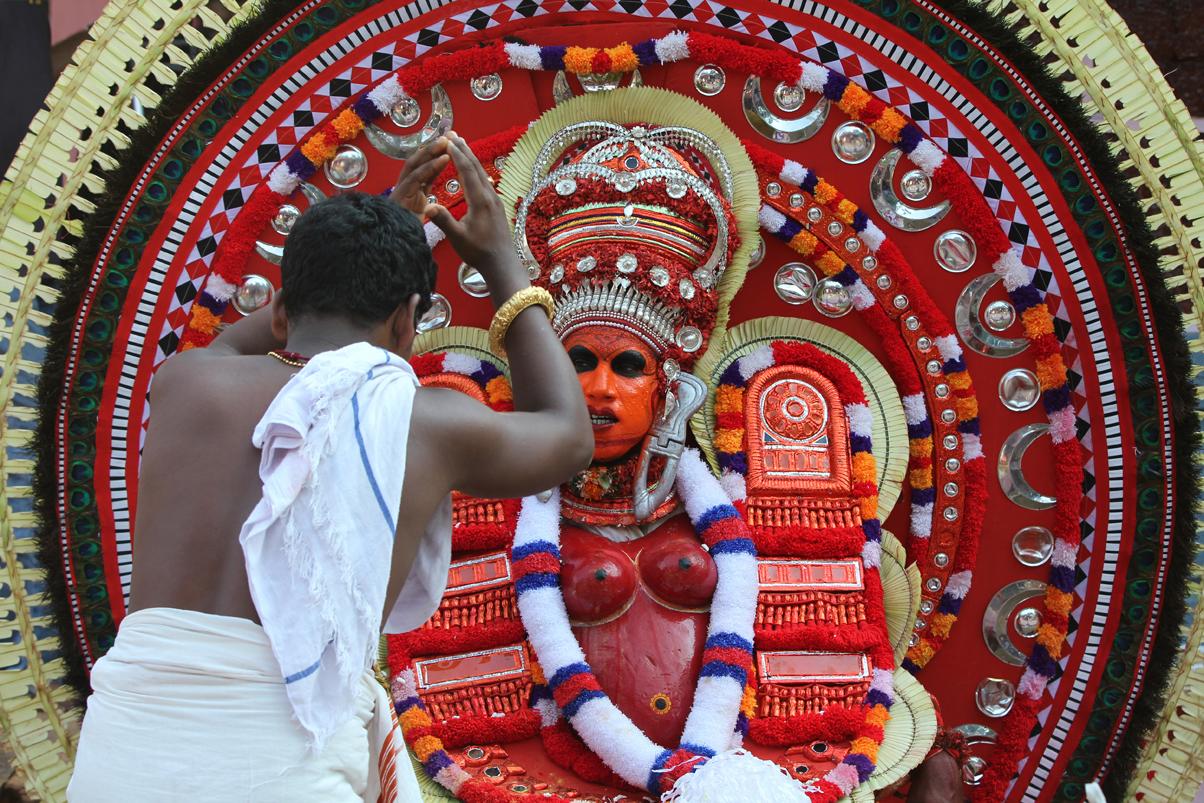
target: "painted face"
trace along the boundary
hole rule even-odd
[[[598,325],[582,328],[569,335],[564,344],[578,374],[592,421],[595,438],[594,461],[609,462],[622,457],[639,445],[652,427],[658,386],[656,358],[649,346],[634,335],[611,327]]]

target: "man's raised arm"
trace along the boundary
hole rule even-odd
[[[520,312],[509,327],[505,340],[516,412],[499,414],[456,392],[425,390],[418,395],[416,412],[433,423],[449,447],[445,458],[453,487],[478,496],[501,497],[531,494],[557,485],[588,464],[593,452],[593,434],[581,389],[571,362],[541,306],[532,306]],[[447,150],[458,171],[468,205],[468,213],[459,221],[440,205],[426,208],[426,215],[447,234],[448,240],[464,261],[479,270],[487,282],[495,307],[500,307],[515,294],[531,286],[517,255],[501,200],[493,190],[489,177],[463,139],[452,133],[448,138]]]

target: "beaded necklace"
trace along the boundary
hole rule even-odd
[[[311,358],[292,351],[282,350],[271,350],[266,354],[286,365],[293,367],[302,367],[308,363]]]

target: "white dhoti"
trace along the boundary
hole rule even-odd
[[[248,620],[159,607],[135,612],[125,617],[113,648],[95,666],[91,675],[92,689],[67,799],[74,803],[164,801],[402,801],[423,800],[393,716],[391,700],[370,672],[366,672],[356,694],[354,715],[334,731],[318,753],[312,752],[310,735],[296,722],[278,663],[263,628]]]

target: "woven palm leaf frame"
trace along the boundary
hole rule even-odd
[[[54,88],[0,187],[0,296],[6,332],[0,401],[4,407],[3,519],[0,528],[0,732],[33,793],[49,801],[63,798],[81,712],[76,689],[87,688],[80,659],[58,629],[70,616],[65,593],[43,596],[55,581],[37,547],[38,502],[55,498],[43,485],[54,478],[37,472],[38,448],[52,442],[45,432],[36,438],[39,381],[45,395],[56,387],[55,308],[61,331],[70,324],[88,267],[145,153],[173,123],[174,110],[204,88],[220,67],[235,60],[248,42],[288,14],[296,2],[245,3],[232,0],[118,0],[109,6]],[[1199,660],[1204,632],[1202,576],[1189,557],[1199,529],[1194,518],[1197,422],[1191,412],[1204,342],[1204,286],[1201,282],[1204,223],[1191,216],[1204,205],[1204,156],[1191,120],[1143,49],[1103,1],[1024,2],[976,5],[915,3],[926,14],[963,20],[1007,54],[1067,121],[1080,141],[1092,143],[1091,160],[1114,185],[1132,239],[1146,266],[1159,265],[1167,296],[1154,301],[1183,311],[1190,352],[1173,353],[1180,342],[1173,315],[1159,316],[1167,362],[1185,369],[1177,379],[1180,494],[1174,505],[1180,534],[1168,588],[1186,588],[1197,605],[1185,618],[1181,598],[1168,593],[1155,653],[1171,656],[1185,638],[1185,661],[1150,665],[1143,694],[1105,784],[1110,799],[1176,800],[1190,798],[1204,777],[1204,661]],[[1089,117],[1103,133],[1102,138],[1088,134]],[[1153,726],[1143,751],[1140,736]],[[883,4],[863,3],[878,14]]]

